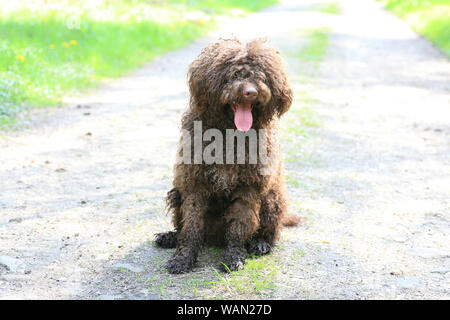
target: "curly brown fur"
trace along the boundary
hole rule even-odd
[[[167,266],[170,273],[182,273],[193,269],[199,251],[203,244],[224,245],[225,250],[222,262],[227,266],[222,269],[234,271],[243,267],[248,253],[259,255],[269,253],[279,236],[283,222],[294,226],[296,219],[287,215],[287,194],[285,189],[284,174],[280,147],[276,140],[277,132],[276,124],[279,117],[289,109],[292,101],[292,92],[285,73],[282,59],[279,51],[266,45],[263,40],[255,40],[245,45],[235,39],[220,40],[206,47],[190,66],[188,74],[188,80],[190,92],[190,105],[182,119],[182,129],[194,136],[194,121],[202,121],[202,132],[210,128],[218,129],[225,137],[227,129],[236,129],[236,109],[250,108],[252,117],[251,129],[265,129],[267,133],[268,151],[271,161],[263,166],[273,171],[272,175],[261,175],[262,163],[249,164],[246,150],[246,164],[207,164],[203,162],[199,164],[177,163],[174,168],[173,189],[168,192],[167,206],[172,214],[172,221],[176,231],[156,235],[156,243],[162,247],[176,247],[176,251]],[[180,141],[178,154],[182,156],[182,142]],[[203,148],[207,147],[208,142],[203,141]],[[194,150],[193,142],[190,147]]]

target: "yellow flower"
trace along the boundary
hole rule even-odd
[[[72,40],[71,39],[70,44],[75,46],[77,43],[77,41],[76,40]]]
[[[63,43],[64,47],[66,47],[66,48],[70,45],[66,42]]]
[[[55,45],[51,44],[49,46],[50,49],[55,49]]]
[[[24,56],[21,54],[19,54],[16,56],[19,61],[22,62],[25,60]]]
[[[95,79],[95,75],[93,73],[90,77],[91,79]]]

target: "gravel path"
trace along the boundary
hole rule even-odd
[[[211,279],[216,261],[213,252],[201,258],[199,265],[190,275],[169,276],[162,267],[173,251],[159,250],[152,244],[153,234],[170,229],[170,218],[164,214],[163,198],[169,187],[181,112],[187,106],[186,70],[189,63],[207,43],[220,36],[235,35],[244,40],[264,36],[286,53],[302,46],[301,30],[324,27],[331,27],[329,52],[312,82],[293,81],[295,90],[309,90],[319,101],[313,105],[321,124],[312,133],[301,154],[309,157],[287,165],[287,173],[299,177],[304,187],[290,186],[290,193],[295,212],[308,218],[303,226],[284,230],[280,244],[275,253],[278,269],[270,298],[299,299],[450,299],[450,293],[450,63],[439,51],[374,2],[357,0],[339,1],[342,13],[333,15],[316,10],[318,1],[309,0],[298,3],[288,1],[228,25],[185,48],[156,59],[142,69],[123,78],[109,82],[83,96],[68,98],[65,108],[34,111],[30,128],[4,134],[0,139],[0,299],[136,299],[230,297],[216,288],[204,288],[201,281]],[[298,62],[287,54],[289,70],[294,79]]]

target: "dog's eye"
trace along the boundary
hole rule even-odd
[[[259,71],[259,72],[256,73],[256,75],[261,81],[265,82],[267,78],[264,72]]]
[[[237,66],[233,66],[231,70],[230,69],[230,73],[232,77],[233,78],[234,78],[240,75],[243,68],[242,64]]]

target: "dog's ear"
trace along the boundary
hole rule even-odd
[[[290,107],[292,103],[293,98],[293,94],[286,74],[284,61],[281,52],[276,49],[272,50],[271,61],[272,68],[270,78],[272,79],[273,93],[273,97],[275,100],[275,108],[276,108],[278,117],[285,113]]]
[[[193,112],[200,114],[206,110],[207,106],[207,96],[208,90],[207,86],[206,73],[205,65],[203,64],[201,59],[196,59],[190,64],[187,77],[190,94],[190,106]]]
[[[288,111],[292,103],[293,97],[292,89],[290,87],[286,79],[285,83],[280,91],[279,95],[276,97],[277,101],[276,100],[275,106],[277,110],[277,114],[279,118],[281,115]]]
[[[272,100],[271,102],[272,106],[276,111],[277,116],[279,117],[289,110],[292,103],[293,97],[293,93],[288,80],[285,70],[283,62],[280,51],[275,51],[272,56],[272,62],[266,72],[269,81],[272,94]]]

